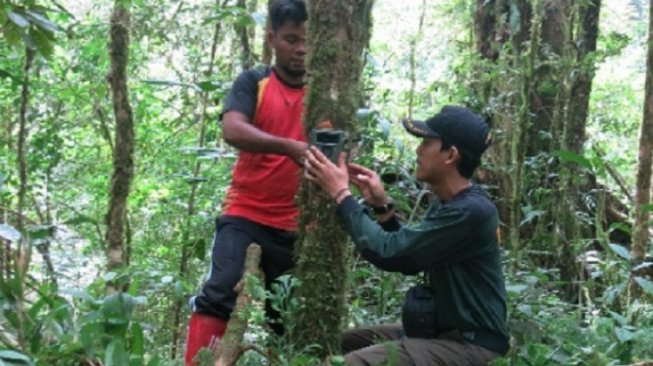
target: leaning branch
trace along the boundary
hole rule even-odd
[[[255,350],[261,354],[265,354],[252,345],[242,346],[243,337],[248,325],[248,320],[247,309],[252,301],[252,295],[251,290],[253,283],[263,283],[263,275],[260,269],[261,249],[259,245],[252,243],[247,250],[244,274],[235,289],[238,294],[235,307],[227,326],[227,330],[223,338],[214,351],[215,366],[231,366],[235,365],[241,355],[247,350]]]

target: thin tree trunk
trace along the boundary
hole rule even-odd
[[[254,62],[253,57],[252,50],[250,44],[249,26],[241,24],[235,24],[235,30],[238,35],[240,41],[241,49],[241,66],[243,70],[248,69],[252,67]],[[237,6],[242,8],[244,10],[248,10],[247,4],[246,0],[238,0]]]
[[[109,207],[106,218],[107,228],[106,238],[107,248],[108,269],[113,270],[126,266],[125,234],[126,230],[128,196],[130,191],[130,185],[134,172],[133,156],[134,152],[134,126],[132,109],[130,105],[127,78],[127,68],[129,60],[129,46],[130,16],[129,9],[125,7],[124,1],[116,0],[111,18],[110,29],[109,55],[111,68],[107,77],[111,90],[115,120],[115,147],[113,157],[114,172],[112,176]],[[118,283],[109,283],[107,287],[107,293],[122,291],[122,286]]]
[[[567,123],[568,125],[566,137],[566,145],[577,153],[581,152],[586,139],[586,134],[585,129],[587,121],[589,106],[589,102],[596,66],[590,55],[596,51],[597,42],[599,31],[599,19],[601,4],[601,0],[595,0],[582,3],[579,7],[579,33],[575,43],[578,45],[577,55],[576,57],[580,66],[576,74],[577,76],[572,85],[569,102]]]
[[[556,131],[552,128],[557,120],[556,115],[559,104],[560,83],[563,76],[556,72],[557,58],[562,57],[565,45],[569,40],[569,25],[567,17],[571,7],[570,0],[542,0],[544,11],[541,26],[541,41],[538,40],[537,47],[530,50],[539,56],[534,69],[534,86],[531,91],[529,106],[529,111],[531,115],[531,121],[528,131],[528,144],[526,148],[526,156],[535,156],[540,153],[550,151],[552,143],[556,141],[555,137],[551,139],[550,135],[561,136],[561,130]]]
[[[23,83],[21,93],[21,98],[19,114],[19,126],[17,150],[17,164],[19,168],[19,181],[17,226],[18,231],[24,232],[24,223],[23,218],[25,206],[25,200],[27,188],[27,166],[25,152],[25,146],[28,134],[27,117],[27,111],[29,102],[30,84],[30,70],[32,66],[35,53],[33,49],[27,47],[25,51],[25,58],[23,70]]]
[[[249,318],[247,309],[253,301],[260,300],[252,290],[256,286],[263,286],[264,281],[264,275],[260,267],[261,257],[262,253],[259,245],[255,243],[251,243],[247,249],[244,266],[243,274],[234,291],[238,294],[232,315],[229,320],[226,332],[213,353],[216,362],[214,366],[234,366],[244,351],[243,338],[248,326]]]
[[[645,87],[645,98],[643,118],[640,133],[636,194],[635,217],[633,231],[633,242],[631,252],[631,260],[635,266],[644,261],[648,249],[649,231],[649,224],[651,203],[651,182],[653,159],[652,155],[653,145],[653,3],[649,7],[649,27],[648,44],[647,63]],[[633,295],[638,296],[640,292],[632,281],[630,286],[633,291]]]
[[[300,193],[299,202],[301,214],[299,225],[300,231],[295,251],[297,262],[296,274],[300,282],[296,295],[302,305],[293,318],[295,324],[290,335],[293,342],[300,350],[309,345],[320,345],[314,352],[319,358],[339,350],[341,321],[345,313],[346,270],[351,250],[348,243],[348,237],[334,213],[333,203],[314,185],[304,181]],[[321,46],[311,48],[307,60],[307,64],[310,75],[304,120],[306,135],[322,121],[331,120],[335,129],[343,129],[353,137],[357,135],[356,112],[361,95],[360,78],[363,51],[369,41],[371,0],[314,0],[309,3],[309,16],[308,43]]]
[[[23,81],[19,114],[19,126],[17,150],[17,161],[19,169],[19,188],[18,197],[17,220],[16,228],[24,235],[25,213],[27,186],[26,144],[28,132],[27,119],[27,111],[29,103],[30,85],[30,74],[34,59],[35,54],[35,50],[27,47],[25,51],[25,57],[23,69]],[[17,339],[22,349],[26,349],[25,320],[26,322],[24,292],[25,278],[27,271],[29,260],[31,246],[26,246],[23,251],[23,239],[18,240],[18,247],[13,251],[8,241],[7,250],[10,265],[13,258],[15,271],[14,276],[19,280],[17,284],[15,304],[16,316],[18,322],[17,333]],[[7,278],[10,279],[9,272]]]
[[[182,299],[175,300],[173,311],[173,320],[174,328],[171,346],[171,359],[175,359],[178,350],[182,332],[181,323],[181,319],[182,309],[185,303]],[[189,270],[189,263],[191,251],[190,240],[190,233],[186,230],[183,235],[182,242],[181,256],[179,266],[179,273],[181,277],[187,277]],[[203,92],[201,95],[201,104],[200,131],[198,139],[198,145],[201,149],[205,144],[206,125],[208,116],[207,111],[209,103],[209,93]],[[209,67],[205,74],[207,79],[212,77],[213,73],[216,52],[220,40],[222,23],[218,22],[215,26],[209,61]],[[195,213],[195,199],[197,191],[197,184],[191,184],[190,193],[187,203],[187,228],[191,228],[190,222]],[[197,159],[193,171],[193,177],[198,177],[201,171],[201,161]],[[220,0],[216,0],[216,5],[224,7],[228,0],[224,0],[220,4]]]
[[[414,98],[416,83],[416,60],[417,46],[418,42],[421,38],[423,30],[423,26],[426,9],[426,0],[422,0],[422,5],[421,12],[419,20],[417,32],[413,37],[410,43],[410,78],[411,84],[409,92],[408,113],[408,118],[412,120],[413,112],[413,108]]]
[[[263,43],[262,63],[269,66],[272,62],[272,51],[270,46],[267,40],[267,35],[271,28],[269,12],[271,7],[275,0],[268,0],[267,6],[268,14],[263,34],[262,33],[263,39]]]

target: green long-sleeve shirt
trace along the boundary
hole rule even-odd
[[[485,330],[508,337],[506,321],[506,296],[505,285],[496,233],[498,224],[497,209],[484,191],[476,185],[472,185],[447,202],[436,200],[432,203],[421,222],[413,226],[402,226],[394,219],[381,225],[369,216],[367,210],[351,196],[341,202],[337,209],[358,250],[371,262],[382,269],[410,274],[426,272],[430,283],[436,294],[437,309],[440,327],[444,329],[458,329],[462,331]]]

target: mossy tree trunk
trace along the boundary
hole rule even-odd
[[[320,357],[339,351],[341,323],[345,312],[345,298],[347,267],[351,249],[348,243],[348,237],[335,214],[333,201],[316,186],[304,181],[300,190],[299,203],[301,214],[299,225],[299,237],[295,248],[297,262],[296,275],[301,283],[295,294],[302,305],[294,317],[294,326],[290,334],[292,342],[300,348],[309,345],[319,345],[316,355]],[[361,98],[360,76],[363,63],[362,56],[370,37],[370,13],[373,0],[312,0],[309,4],[309,16],[308,43],[320,47],[312,47],[307,58],[307,67],[310,75],[306,100],[304,120],[306,135],[322,121],[330,119],[335,129],[343,129],[353,138],[358,132],[356,113]]]
[[[562,279],[572,282],[577,272],[572,262],[576,256],[574,246],[579,236],[576,215],[580,199],[578,188],[585,176],[576,168],[563,163],[551,163],[548,154],[556,150],[564,150],[582,155],[589,100],[595,67],[592,55],[596,48],[600,1],[551,0],[525,1],[494,0],[489,2],[478,0],[475,16],[475,48],[481,60],[481,69],[496,77],[488,79],[475,75],[475,91],[479,99],[479,107],[487,109],[494,117],[495,143],[488,159],[498,185],[499,209],[502,220],[509,228],[509,243],[518,253],[525,245],[524,239],[543,235],[550,238],[539,241],[555,243],[552,247],[561,252],[560,258],[570,258],[558,262]],[[528,225],[522,225],[524,205],[544,213]],[[548,179],[553,176],[559,177],[554,183]]]
[[[255,63],[255,56],[253,52],[252,42],[255,36],[255,26],[244,22],[238,22],[233,26],[241,47],[241,66],[243,70],[250,69]],[[242,9],[245,14],[249,14],[255,11],[257,6],[257,0],[238,0],[237,5],[236,6]]]
[[[262,48],[263,48],[262,52],[261,63],[269,66],[272,62],[272,51],[270,46],[267,40],[267,34],[271,27],[269,13],[271,7],[275,0],[268,0],[267,4],[268,16],[266,17],[266,21],[264,29],[262,33]]]
[[[110,70],[107,78],[110,85],[112,98],[115,122],[115,127],[113,163],[114,170],[111,183],[109,208],[106,218],[107,228],[106,239],[107,247],[108,269],[112,270],[124,267],[128,261],[125,243],[127,232],[127,209],[130,186],[134,173],[134,165],[133,161],[135,137],[133,115],[129,99],[127,75],[127,68],[129,60],[130,24],[129,1],[116,0],[110,22],[110,40],[109,44]],[[121,291],[123,286],[119,283],[112,283],[107,286],[107,292]]]
[[[648,252],[649,230],[650,211],[652,207],[651,196],[651,182],[653,159],[653,39],[653,17],[649,17],[648,49],[645,88],[645,93],[644,114],[640,132],[639,145],[638,169],[637,176],[635,216],[633,231],[633,242],[631,252],[631,259],[634,266],[641,264],[645,259],[646,253]],[[637,295],[640,293],[633,280],[630,284],[634,294]],[[650,15],[653,16],[653,3],[650,6]]]

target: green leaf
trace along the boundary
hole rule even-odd
[[[629,250],[623,246],[618,244],[611,243],[610,245],[609,243],[610,248],[618,255],[624,259],[629,260],[631,259],[631,256]]]
[[[222,88],[222,84],[214,81],[204,81],[193,84],[202,91],[212,91],[217,90]]]
[[[98,340],[102,334],[103,329],[101,324],[96,322],[97,323],[87,323],[81,326],[79,333],[80,340],[82,344],[85,349],[89,350],[93,349],[94,342]]]
[[[38,28],[32,28],[29,33],[30,37],[34,40],[36,47],[35,47],[41,55],[48,59],[51,58],[54,50],[54,46],[53,37],[47,30],[42,30]]]
[[[52,22],[44,16],[36,12],[28,10],[26,13],[27,17],[35,23],[39,27],[50,32],[56,32],[62,30],[58,25]]]
[[[520,32],[521,28],[521,13],[519,8],[516,4],[512,4],[510,8],[510,27],[513,34],[516,34]]]
[[[642,210],[650,212],[653,212],[653,203],[648,204],[642,205]]]
[[[22,15],[18,13],[11,11],[10,10],[7,14],[10,20],[19,27],[21,28],[25,28],[29,26],[30,22]]]
[[[608,232],[612,232],[615,230],[619,230],[625,233],[631,234],[631,228],[630,226],[623,223],[617,222],[615,222],[610,225],[608,229]]]
[[[0,350],[0,364],[4,363],[9,366],[32,366],[33,364],[29,357],[21,353],[11,350]]]
[[[539,217],[545,214],[547,212],[543,210],[530,210],[525,213],[525,215],[524,219],[520,222],[520,226],[526,224],[530,223],[534,218]]]
[[[65,221],[64,223],[68,225],[77,225],[85,223],[97,224],[96,220],[88,216],[82,215],[78,215],[80,216],[77,216],[72,219]]]
[[[653,295],[653,282],[644,278],[640,277],[634,277],[634,279],[643,290],[647,293],[651,295]]]
[[[190,88],[196,91],[203,91],[197,85],[193,84],[185,83],[177,81],[169,80],[143,80],[142,82],[149,84],[155,85],[172,86],[180,86]]]
[[[6,240],[14,242],[20,240],[22,236],[20,232],[13,228],[13,227],[6,224],[0,224],[0,237],[4,238]]]
[[[33,240],[38,239],[51,238],[54,234],[56,227],[53,225],[30,225],[26,227],[29,238]]]
[[[590,160],[583,156],[570,151],[558,150],[551,153],[551,156],[557,157],[566,162],[575,163],[591,171],[593,167]]]
[[[628,324],[628,320],[622,315],[618,313],[611,311],[609,311],[609,313],[612,317],[614,319],[622,326],[624,326]]]
[[[138,355],[142,357],[144,354],[144,336],[142,326],[135,322],[132,326],[132,330],[133,336],[131,342],[131,353],[134,355]]]
[[[116,345],[116,341],[112,341],[112,342],[108,344],[105,350],[105,354],[104,365],[107,366],[113,366],[114,364],[113,359],[114,361],[114,356]],[[119,366],[123,366],[121,365],[116,365]]]
[[[17,47],[20,43],[21,37],[21,33],[22,29],[13,23],[8,22],[3,28],[2,30],[8,45],[12,47]]]
[[[625,328],[618,328],[614,331],[620,343],[624,343],[629,341],[633,339],[635,335],[633,332]]]
[[[70,289],[62,291],[62,292],[75,298],[85,301],[92,302],[93,300],[92,296],[87,292],[83,290],[77,289]]]
[[[149,362],[147,365],[150,366],[160,366],[161,362],[161,361],[160,357],[155,355]]]
[[[38,48],[35,40],[27,33],[23,30],[24,29],[19,28],[19,32],[20,36],[25,44],[25,45],[31,49],[36,49]]]
[[[104,300],[102,306],[102,313],[109,324],[123,325],[130,322],[136,304],[141,301],[135,298],[125,293],[117,293],[107,296]]]
[[[0,78],[8,78],[17,83],[21,83],[22,85],[22,80],[15,76],[11,73],[5,70],[0,69]],[[0,174],[0,188],[1,186],[3,177]]]

